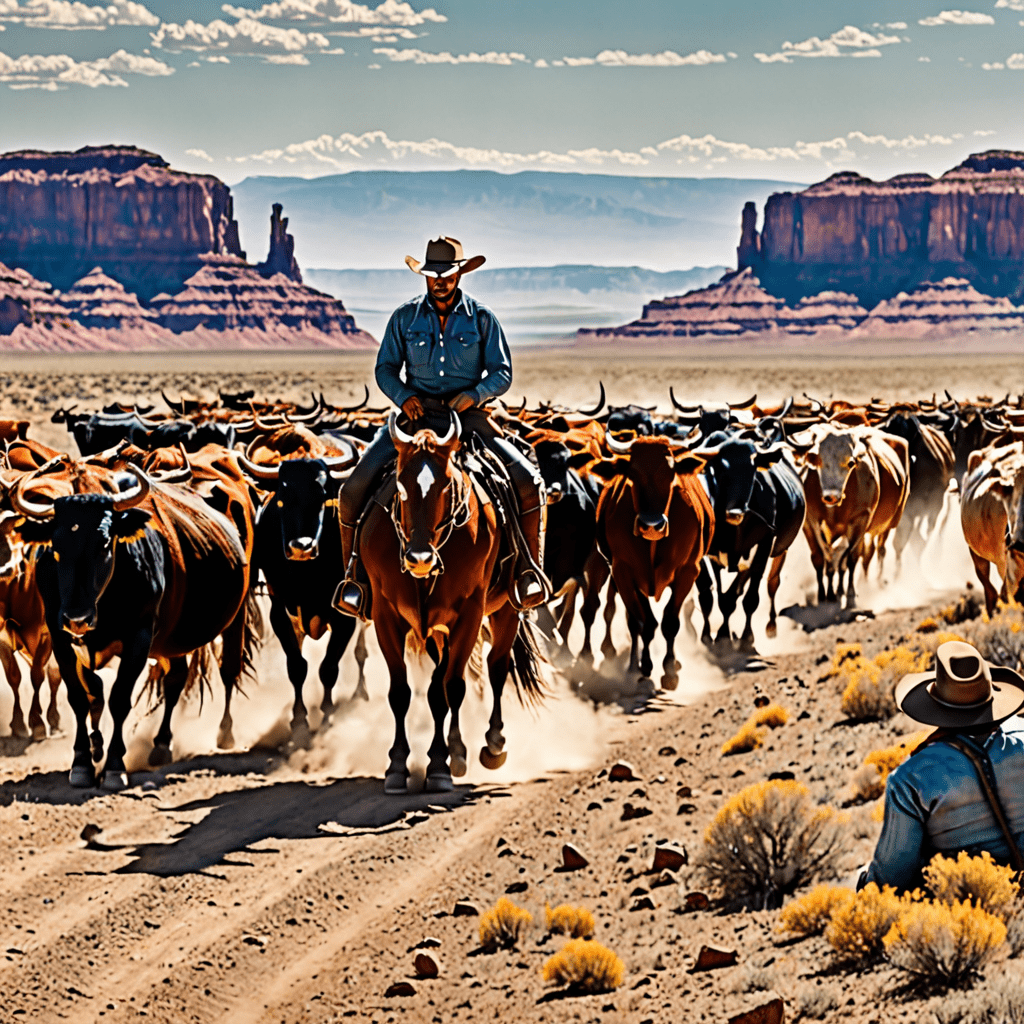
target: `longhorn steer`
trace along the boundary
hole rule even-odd
[[[701,561],[709,549],[714,528],[714,515],[708,495],[695,475],[705,461],[673,446],[666,437],[640,437],[626,444],[609,435],[606,442],[616,457],[590,466],[590,473],[608,481],[598,504],[598,540],[611,564],[612,580],[625,605],[631,638],[630,671],[649,676],[653,667],[649,649],[657,624],[648,599],[659,599],[668,587],[672,593],[661,627],[667,644],[662,684],[667,690],[677,686],[679,663],[675,660],[674,644],[680,623],[680,609],[699,572]]]

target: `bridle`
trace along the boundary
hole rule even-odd
[[[467,525],[470,517],[470,500],[471,486],[464,470],[460,470],[445,487],[443,492],[450,495],[447,512],[435,528],[434,533],[440,535],[436,544],[430,544],[430,549],[436,558],[435,565],[430,575],[437,576],[444,572],[444,565],[440,553],[454,531]],[[408,571],[405,558],[410,539],[405,532],[401,518],[400,495],[396,493],[391,503],[390,515],[399,543],[399,561],[402,572]]]

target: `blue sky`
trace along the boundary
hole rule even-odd
[[[238,0],[234,5],[201,0],[0,0],[0,148],[68,148],[107,142],[131,143],[157,150],[179,168],[216,173],[232,183],[250,174],[318,175],[362,168],[412,169],[474,167],[511,171],[533,168],[632,174],[760,177],[812,181],[847,167],[878,178],[913,169],[940,173],[974,150],[1024,147],[1024,0],[984,0],[956,10],[938,0],[716,1],[666,0],[418,0],[357,3],[352,0]]]

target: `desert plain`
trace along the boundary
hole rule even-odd
[[[723,1022],[781,996],[788,1020],[874,1022],[894,1018],[934,1022],[934,1001],[906,989],[898,972],[885,966],[859,974],[835,970],[823,939],[794,940],[779,933],[777,911],[727,911],[713,897],[707,910],[687,911],[687,895],[708,887],[692,870],[706,825],[731,794],[776,772],[792,772],[820,802],[837,802],[866,754],[913,729],[904,719],[850,724],[840,711],[837,684],[823,676],[839,642],[860,643],[868,656],[912,638],[921,620],[962,596],[972,574],[954,506],[942,535],[928,543],[921,565],[888,563],[861,591],[862,617],[806,633],[785,617],[775,640],[764,639],[764,607],[754,621],[761,660],[733,673],[684,639],[680,690],[645,697],[626,686],[620,659],[600,660],[581,697],[572,692],[572,672],[546,668],[553,696],[536,712],[520,709],[505,691],[509,761],[495,774],[474,763],[454,794],[384,797],[382,779],[391,732],[385,668],[369,634],[368,700],[346,698],[356,688],[352,654],[343,661],[337,716],[302,749],[285,747],[291,695],[278,643],[268,637],[257,670],[235,707],[237,750],[217,751],[218,695],[180,707],[174,722],[174,763],[154,772],[145,764],[157,716],[142,701],[129,719],[132,787],[118,795],[68,787],[70,710],[60,692],[61,733],[36,743],[0,735],[0,1020],[236,1024],[429,1021]],[[511,399],[591,405],[602,380],[612,404],[636,402],[669,410],[668,387],[685,403],[783,399],[787,394],[896,401],[951,393],[960,398],[1024,391],[1024,360],[1007,345],[871,341],[852,346],[692,347],[682,350],[517,350]],[[49,422],[57,407],[96,409],[108,402],[203,396],[253,387],[259,396],[305,399],[312,390],[337,403],[357,400],[372,378],[373,354],[8,355],[0,375],[0,417],[30,419],[31,437],[74,450],[64,427]],[[596,938],[623,958],[626,978],[614,993],[580,996],[544,985],[540,968],[563,940],[546,934],[543,908],[567,902],[589,908],[597,920]],[[483,912],[505,894],[534,916],[516,950],[481,953],[477,917],[454,914],[460,900]],[[764,695],[788,708],[790,719],[755,752],[724,758],[719,749]],[[854,807],[841,875],[869,860],[880,827],[867,805]],[[813,602],[813,577],[802,537],[784,573],[779,608]],[[414,752],[422,773],[429,724],[422,667],[411,717]],[[684,849],[689,862],[666,881],[650,867],[661,839]],[[695,972],[696,954],[705,943],[737,951],[735,966]],[[465,732],[472,751],[481,743],[487,708],[471,694]],[[320,703],[315,667],[324,645],[308,642],[307,705]],[[569,842],[583,853],[587,866],[565,871],[561,848]],[[9,732],[11,690],[0,682],[0,733]],[[438,976],[424,978],[413,966],[419,951],[433,957]],[[991,966],[985,981],[1020,972],[1015,960]],[[634,778],[611,782],[609,768],[628,761]],[[621,615],[612,629],[620,653],[627,645]]]

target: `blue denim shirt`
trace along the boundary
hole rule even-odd
[[[439,317],[427,295],[413,299],[399,307],[390,318],[377,357],[375,376],[379,387],[398,407],[415,394],[438,395],[462,391],[469,392],[478,404],[505,393],[512,384],[511,353],[501,327],[493,313],[459,290],[442,338]],[[405,381],[399,375],[404,365]]]
[[[884,825],[873,858],[863,881],[905,889],[920,885],[920,871],[936,852],[949,856],[965,849],[972,857],[986,850],[1001,864],[1009,864],[1009,849],[984,797],[974,767],[964,754],[939,741],[903,762],[886,780]],[[993,765],[1000,799],[1019,849],[1024,847],[1024,721],[1015,715],[985,737],[962,737],[969,741],[984,745]]]

